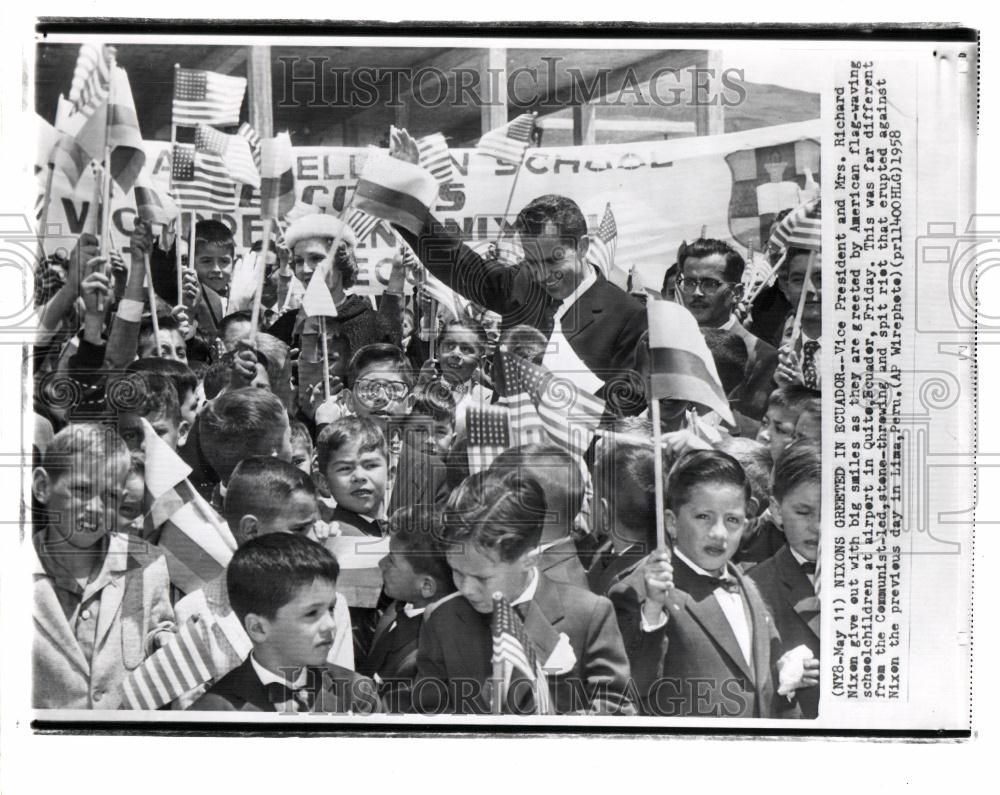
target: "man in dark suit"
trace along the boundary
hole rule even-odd
[[[575,587],[553,582],[537,571],[537,549],[545,513],[545,498],[537,482],[514,471],[469,478],[451,500],[444,530],[448,561],[459,593],[440,601],[425,619],[417,654],[417,676],[412,689],[412,708],[419,713],[485,714],[491,712],[492,646],[491,624],[494,596],[500,593],[520,619],[528,647],[545,672],[549,699],[555,713],[635,714],[627,695],[629,668],[610,601]],[[532,688],[510,686],[503,696],[504,711],[530,715],[540,704]]]

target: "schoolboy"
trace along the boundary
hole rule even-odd
[[[132,372],[156,373],[168,377],[174,385],[178,398],[180,407],[181,419],[188,423],[189,428],[193,425],[200,404],[198,394],[198,379],[193,371],[186,363],[154,356],[147,358],[140,358],[129,364],[126,369]]]
[[[137,353],[140,358],[158,357],[183,363],[187,363],[187,345],[176,319],[168,315],[162,315],[157,318],[159,336],[154,335],[152,323],[149,319],[143,320],[139,327]]]
[[[254,538],[273,533],[286,532],[314,538],[316,525],[319,520],[315,487],[311,479],[294,466],[275,457],[250,457],[240,462],[230,479],[225,499],[223,515],[239,547]],[[199,590],[185,596],[176,605],[177,622],[183,624],[193,617],[205,628],[205,639],[213,657],[214,669],[225,674],[243,662],[250,641],[233,615],[226,586],[226,576],[222,574]],[[350,641],[350,618],[346,604],[339,599],[334,613],[338,632],[328,660],[346,668],[354,668],[353,651]],[[194,702],[214,681],[209,679],[205,684],[181,697],[176,706],[182,709]],[[227,639],[227,643],[219,643],[216,627]]]
[[[487,685],[492,676],[492,643],[489,616],[493,610],[493,595],[499,592],[522,618],[525,636],[539,664],[544,668],[551,707],[555,713],[635,714],[627,695],[629,668],[610,602],[585,590],[554,582],[538,571],[537,554],[546,513],[546,499],[538,483],[511,470],[505,474],[481,472],[469,477],[448,501],[443,534],[449,563],[459,595],[439,602],[423,623],[417,655],[417,676],[412,689],[412,709],[421,713],[489,713],[491,702]],[[539,702],[532,688],[510,687],[503,698],[504,711],[525,715],[537,710]]]
[[[227,315],[228,295],[235,262],[235,245],[232,233],[224,223],[211,219],[198,222],[195,227],[194,269],[197,275],[200,289],[198,299],[194,309],[194,319],[199,335],[211,340],[217,337],[222,319]]]
[[[416,660],[419,638],[424,618],[432,605],[455,590],[442,539],[440,516],[429,510],[404,508],[394,514],[390,522],[389,554],[379,561],[385,595],[393,600],[384,613],[376,629],[371,649],[359,671],[375,679],[388,712],[403,711],[405,696],[416,674]]]
[[[748,576],[756,585],[774,620],[781,638],[781,654],[805,645],[813,657],[805,662],[809,678],[804,686],[795,690],[795,697],[805,718],[817,718],[819,698],[818,677],[820,653],[820,607],[816,567],[819,552],[821,527],[821,455],[818,447],[807,441],[798,441],[783,450],[774,468],[771,502],[771,514],[784,532],[788,542],[772,557],[748,571]]]
[[[655,550],[637,570],[611,590],[644,713],[662,716],[727,717],[777,717],[779,707],[775,693],[775,666],[781,642],[757,588],[729,562],[737,549],[752,507],[751,487],[739,463],[729,455],[712,450],[685,453],[671,469],[666,488],[665,523],[673,551]]]
[[[290,437],[292,453],[291,463],[304,473],[311,476],[313,473],[314,445],[309,431],[301,421],[296,420],[291,422],[290,431]]]
[[[34,591],[33,702],[35,708],[114,709],[120,705],[119,686],[131,670],[171,637],[175,627],[166,562],[159,550],[116,532],[117,512],[130,462],[129,450],[112,429],[96,424],[69,425],[53,437],[32,477],[32,495],[42,509],[32,539]]]
[[[358,417],[347,417],[327,425],[321,432],[316,442],[317,465],[317,479],[322,489],[336,501],[336,507],[328,519],[339,523],[342,533],[357,535],[384,536],[383,525],[379,521],[384,499],[388,466],[388,453],[385,438],[379,427],[370,419]]]
[[[251,641],[252,650],[244,662],[213,685],[190,709],[194,710],[299,713],[370,713],[380,709],[374,682],[350,670],[326,662],[336,636],[334,613],[337,599],[336,584],[339,573],[338,562],[324,547],[306,537],[285,533],[273,533],[249,540],[235,552],[226,572],[227,591],[232,608]]]
[[[117,411],[117,430],[131,452],[141,458],[145,452],[145,437],[142,420],[148,421],[158,435],[175,451],[185,443],[191,426],[182,416],[176,388],[170,378],[163,374],[151,372],[132,372],[124,375],[108,384],[107,401],[110,408]]]
[[[769,445],[773,461],[777,459],[784,447],[793,441],[797,420],[804,408],[810,404],[810,400],[818,396],[816,391],[797,384],[788,384],[774,390],[769,396],[766,410],[756,439]]]

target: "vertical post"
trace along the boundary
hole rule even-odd
[[[156,297],[153,282],[149,253],[147,251],[144,256],[145,279],[147,288],[153,334],[155,342],[154,351],[154,355],[160,357],[159,327],[156,306]]]
[[[650,404],[650,410],[653,429],[654,481],[656,533],[657,549],[667,549],[664,519],[664,496],[660,412],[659,398],[653,397]]]
[[[182,264],[180,249],[180,245],[183,235],[183,211],[178,203],[177,227],[175,237],[175,259],[177,286],[177,303],[182,305],[183,287]],[[170,191],[174,192],[174,183],[173,179],[174,167],[173,159],[175,155],[175,151],[177,127],[173,119],[173,113],[171,113],[171,151]],[[178,74],[180,67],[179,63],[174,64],[174,96],[176,96]],[[189,251],[189,265],[191,260]]]
[[[718,50],[706,50],[703,60],[690,67],[697,70],[693,100],[696,113],[696,134],[700,136],[711,135],[719,135],[724,133],[724,107],[721,103],[718,89],[723,68],[722,52]]]
[[[111,142],[110,138],[113,121],[113,110],[115,99],[115,82],[117,65],[115,56],[111,55],[109,62],[109,91],[107,99],[103,171],[100,245],[100,251],[103,257],[109,258],[110,252],[111,196],[113,188],[113,180],[111,172]],[[103,313],[104,309],[104,299],[99,296],[97,302],[97,309]]]
[[[269,45],[252,45],[248,47],[247,62],[249,123],[261,138],[273,137],[272,75],[271,68],[271,50]]]
[[[331,396],[330,390],[329,360],[326,321],[326,317],[321,315],[319,318],[319,327],[321,347],[322,365],[322,373],[325,400],[329,400]]]
[[[507,48],[488,48],[481,59],[480,74],[480,85],[487,86],[487,99],[481,107],[481,130],[483,134],[506,124],[508,119],[507,72]]]
[[[596,143],[596,106],[590,102],[573,106],[573,145],[592,145]]]

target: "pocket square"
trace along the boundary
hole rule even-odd
[[[548,675],[558,675],[567,673],[572,670],[576,663],[577,659],[569,640],[568,636],[564,633],[559,633],[559,638],[557,643],[549,657],[544,663],[543,668]]]

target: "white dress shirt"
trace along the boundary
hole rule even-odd
[[[604,383],[580,358],[569,343],[562,329],[561,320],[582,295],[596,283],[596,273],[588,267],[586,274],[571,294],[563,301],[554,314],[553,328],[542,364],[552,372],[570,380],[580,389],[593,394],[603,387]]]

